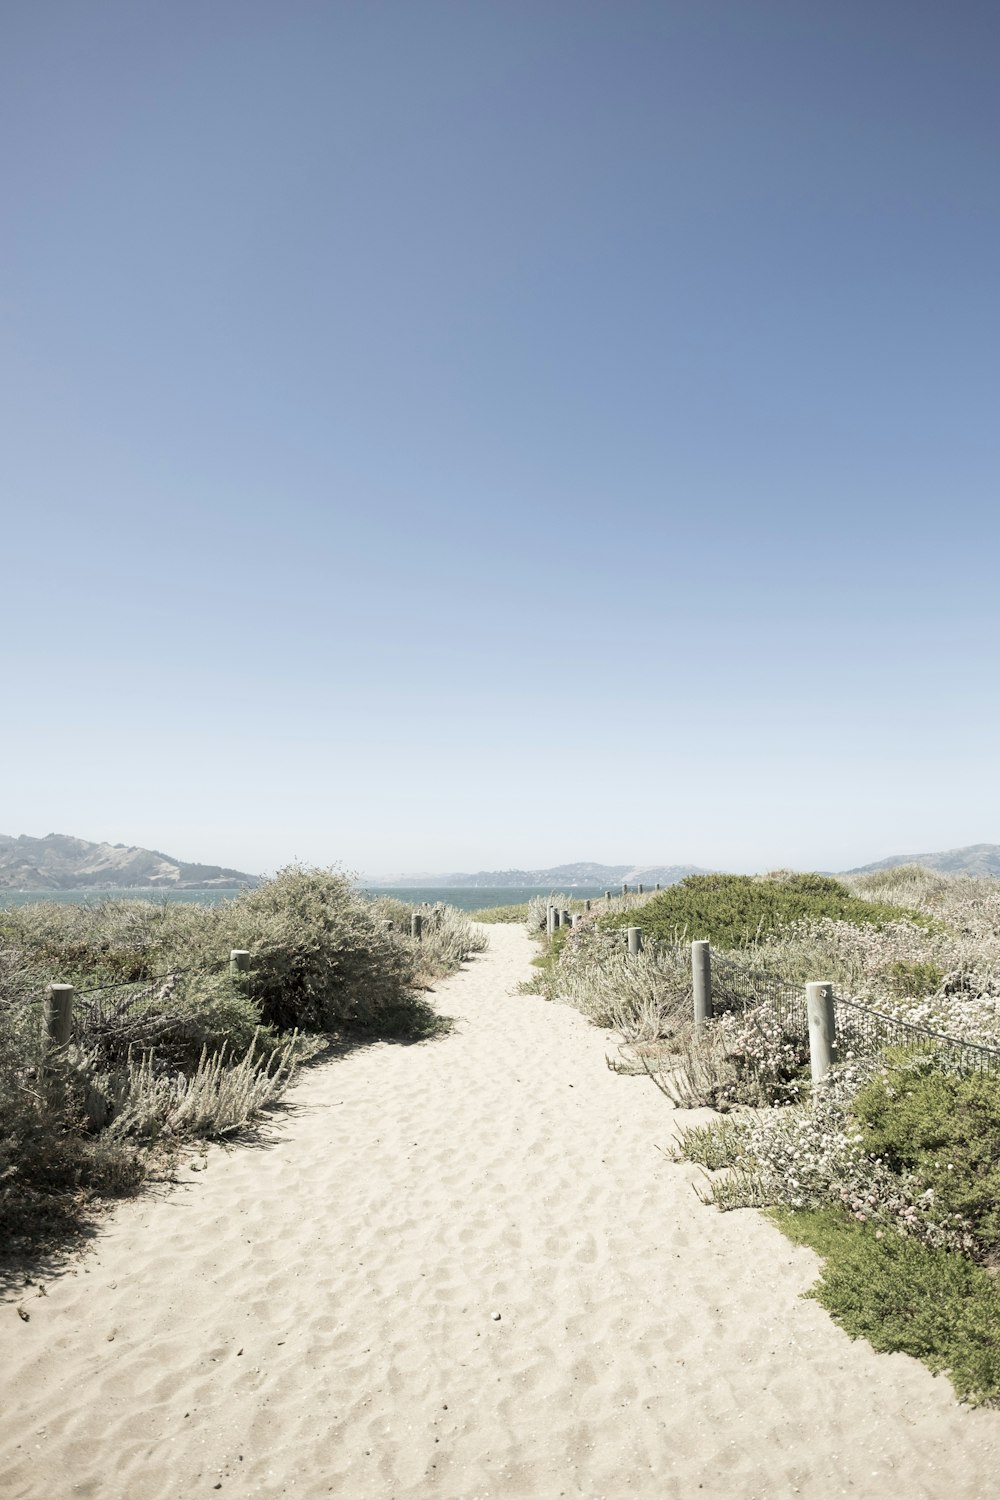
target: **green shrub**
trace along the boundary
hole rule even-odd
[[[135,1019],[160,1020],[155,1048],[161,1070],[167,1066],[187,1070],[197,1065],[203,1052],[212,1056],[225,1049],[231,1057],[243,1056],[256,1040],[258,1056],[279,1045],[274,1028],[263,1026],[260,1006],[245,990],[238,979],[226,973],[199,973],[181,977],[165,998],[150,1000],[134,1009]],[[84,1033],[82,1045],[87,1046],[90,1039]]]
[[[890,964],[885,973],[885,977],[890,993],[897,998],[920,998],[936,994],[944,980],[944,970],[934,961],[898,960]]]
[[[862,1130],[864,1148],[873,1157],[881,1157],[895,1173],[915,1172],[932,1191],[939,1214],[960,1215],[983,1246],[994,1250],[1000,1243],[1000,1081],[987,1075],[950,1073],[932,1059],[901,1062],[863,1083],[854,1102],[854,1114]]]
[[[527,921],[529,912],[529,904],[527,902],[520,904],[513,904],[480,909],[473,911],[468,914],[470,921],[493,924],[507,923],[522,924]]]
[[[414,953],[399,933],[387,930],[369,903],[356,893],[345,876],[336,872],[290,866],[257,888],[245,891],[223,908],[222,928],[225,948],[248,949],[252,956],[246,982],[247,992],[260,1007],[264,1021],[280,1029],[328,1030],[343,1027],[378,1029],[391,1015],[396,1026],[404,1016],[415,969]]]
[[[809,1292],[852,1338],[865,1337],[878,1352],[904,1352],[922,1361],[933,1373],[947,1372],[959,1398],[975,1404],[1000,1400],[1000,1288],[991,1275],[962,1256],[854,1220],[840,1208],[824,1208],[809,1211],[771,1210],[771,1216],[788,1237],[817,1251],[825,1259],[819,1282]]]
[[[203,968],[208,963],[225,968],[227,955],[221,948],[220,925],[227,903],[205,907],[194,903],[117,899],[78,905],[39,901],[0,912],[0,941],[26,954],[53,979],[85,989],[97,986],[145,982],[169,969]]]
[[[711,1171],[737,1166],[745,1152],[747,1128],[744,1120],[735,1116],[727,1115],[706,1124],[681,1127],[672,1159],[688,1161]]]
[[[782,874],[772,878],[722,874],[691,876],[653,896],[642,908],[641,925],[646,936],[667,942],[676,942],[680,937],[705,938],[724,951],[745,948],[781,928],[806,919],[829,918],[857,925],[881,926],[893,922],[908,921],[927,928],[932,919],[921,913],[885,904],[870,902],[854,895],[841,883],[826,876]],[[634,913],[609,912],[598,920],[604,929],[634,924]]]

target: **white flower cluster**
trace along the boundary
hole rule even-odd
[[[936,1209],[934,1193],[916,1175],[893,1173],[883,1160],[866,1152],[861,1134],[849,1111],[852,1099],[875,1065],[853,1063],[834,1068],[826,1083],[815,1088],[811,1102],[797,1108],[762,1111],[741,1121],[740,1143],[733,1180],[717,1184],[714,1197],[724,1207],[769,1203],[803,1210],[838,1201],[860,1222],[868,1222],[922,1239],[925,1243],[970,1252],[976,1244],[963,1221],[956,1216],[942,1216]]]
[[[715,1038],[721,1042],[727,1059],[732,1065],[734,1077],[720,1079],[715,1101],[718,1106],[736,1103],[759,1105],[795,1102],[801,1095],[804,1087],[809,1054],[806,1038],[789,1029],[771,1006],[764,1004],[739,1013],[726,1013],[713,1023]]]

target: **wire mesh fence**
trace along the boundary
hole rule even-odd
[[[891,1048],[927,1055],[955,1070],[1000,1076],[1000,1049],[975,1043],[906,1021],[851,998],[834,995],[834,1007],[837,1055],[840,1060],[878,1055]],[[714,1013],[744,1012],[766,1004],[777,1016],[783,1030],[788,1036],[806,1038],[809,1033],[808,1013],[804,986],[774,974],[753,970],[735,960],[712,952],[712,995]]]
[[[776,1014],[785,1032],[803,1038],[809,1033],[804,988],[775,974],[751,969],[730,958],[712,952],[712,1007],[716,1014],[744,1012],[767,1004]]]
[[[173,992],[186,971],[178,970],[142,980],[103,985],[86,990],[76,990],[74,994],[74,1015],[78,1024],[86,1027],[97,1026],[116,1017],[120,1018],[149,1002]]]
[[[133,1048],[142,1051],[165,1044],[169,1038],[183,1037],[189,1026],[184,996],[187,983],[202,976],[217,974],[230,967],[227,962],[199,968],[178,968],[135,981],[120,981],[73,991],[70,1042],[111,1061],[124,1059]]]
[[[890,1048],[900,1048],[912,1053],[931,1056],[956,1071],[981,1073],[1000,1076],[1000,1049],[974,1043],[907,1022],[864,1005],[857,1001],[835,996],[834,1001],[838,1055],[842,1061],[848,1053],[854,1056],[876,1055]]]

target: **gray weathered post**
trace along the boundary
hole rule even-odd
[[[822,1081],[827,1075],[831,1066],[836,1060],[836,1033],[833,984],[828,982],[814,982],[806,984],[806,999],[808,1020],[811,1076],[814,1083]]]
[[[658,881],[653,888],[658,893],[661,889],[661,885]]]
[[[604,896],[605,900],[610,901],[611,897],[612,897],[612,893],[610,889],[604,891]]]
[[[555,925],[555,909],[550,903],[546,910],[546,934],[551,937],[554,931]]]
[[[629,891],[628,883],[622,882],[622,895],[623,897],[627,895]]]
[[[46,1010],[46,1024],[49,1041],[54,1046],[63,1046],[69,1043],[72,1030],[72,1018],[75,990],[73,985],[55,983],[48,985],[48,996]]]
[[[644,894],[644,887],[643,883],[639,883],[637,887],[638,894]]]
[[[241,972],[247,971],[250,967],[250,961],[251,955],[249,950],[240,950],[232,949],[230,955],[230,973],[231,977],[235,977]]]
[[[562,915],[562,925],[568,927],[572,925],[571,918],[571,913],[567,910],[563,910]]]
[[[552,908],[553,914],[553,929],[555,930],[559,928],[561,924],[561,914],[559,908],[555,907]]]
[[[692,975],[694,1022],[696,1026],[700,1026],[713,1015],[710,944],[708,940],[696,940],[691,944],[692,958]]]
[[[627,930],[627,937],[629,954],[634,956],[642,953],[643,941],[643,929],[640,927],[629,927]]]
[[[414,912],[411,916],[411,935],[414,939],[421,940],[423,928],[423,917],[419,912]]]

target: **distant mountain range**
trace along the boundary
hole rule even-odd
[[[371,877],[364,882],[369,887],[419,888],[476,887],[498,888],[543,887],[565,890],[583,886],[591,887],[644,884],[648,886],[673,884],[692,874],[709,873],[700,867],[689,865],[656,866],[610,865],[587,862],[579,862],[550,868],[533,870],[513,869],[465,873],[400,875]]]
[[[118,844],[96,843],[60,834],[50,834],[42,838],[0,836],[0,888],[39,892],[93,888],[138,888],[179,890],[205,888],[236,888],[258,884],[257,876],[228,868],[182,861],[157,851]]]
[[[38,892],[95,888],[137,888],[175,890],[206,888],[232,889],[259,884],[259,877],[230,868],[183,861],[158,851],[120,844],[98,843],[59,834],[50,834],[42,838],[0,835],[0,888]],[[710,872],[695,865],[639,865],[578,862],[540,869],[514,869],[442,874],[422,873],[370,877],[363,883],[370,888],[390,887],[403,888],[545,887],[555,890],[570,890],[577,887],[599,887],[671,885],[690,875]],[[945,851],[893,856],[843,873],[852,874],[872,873],[905,864],[917,864],[943,872],[1000,878],[1000,844],[979,844]]]
[[[872,873],[908,864],[919,865],[945,873],[1000,878],[1000,845],[983,843],[940,852],[892,856],[877,862],[845,872],[849,874],[859,874]]]
[[[612,887],[622,883],[666,886],[680,881],[689,875],[711,873],[705,868],[692,865],[606,865],[587,861],[534,870],[515,869],[443,874],[427,873],[371,877],[364,882],[369,887],[421,888],[474,887],[544,887],[566,890],[581,886]],[[841,873],[858,874],[875,872],[906,864],[919,864],[942,872],[1000,878],[1000,845],[979,844],[941,852],[895,856]]]

